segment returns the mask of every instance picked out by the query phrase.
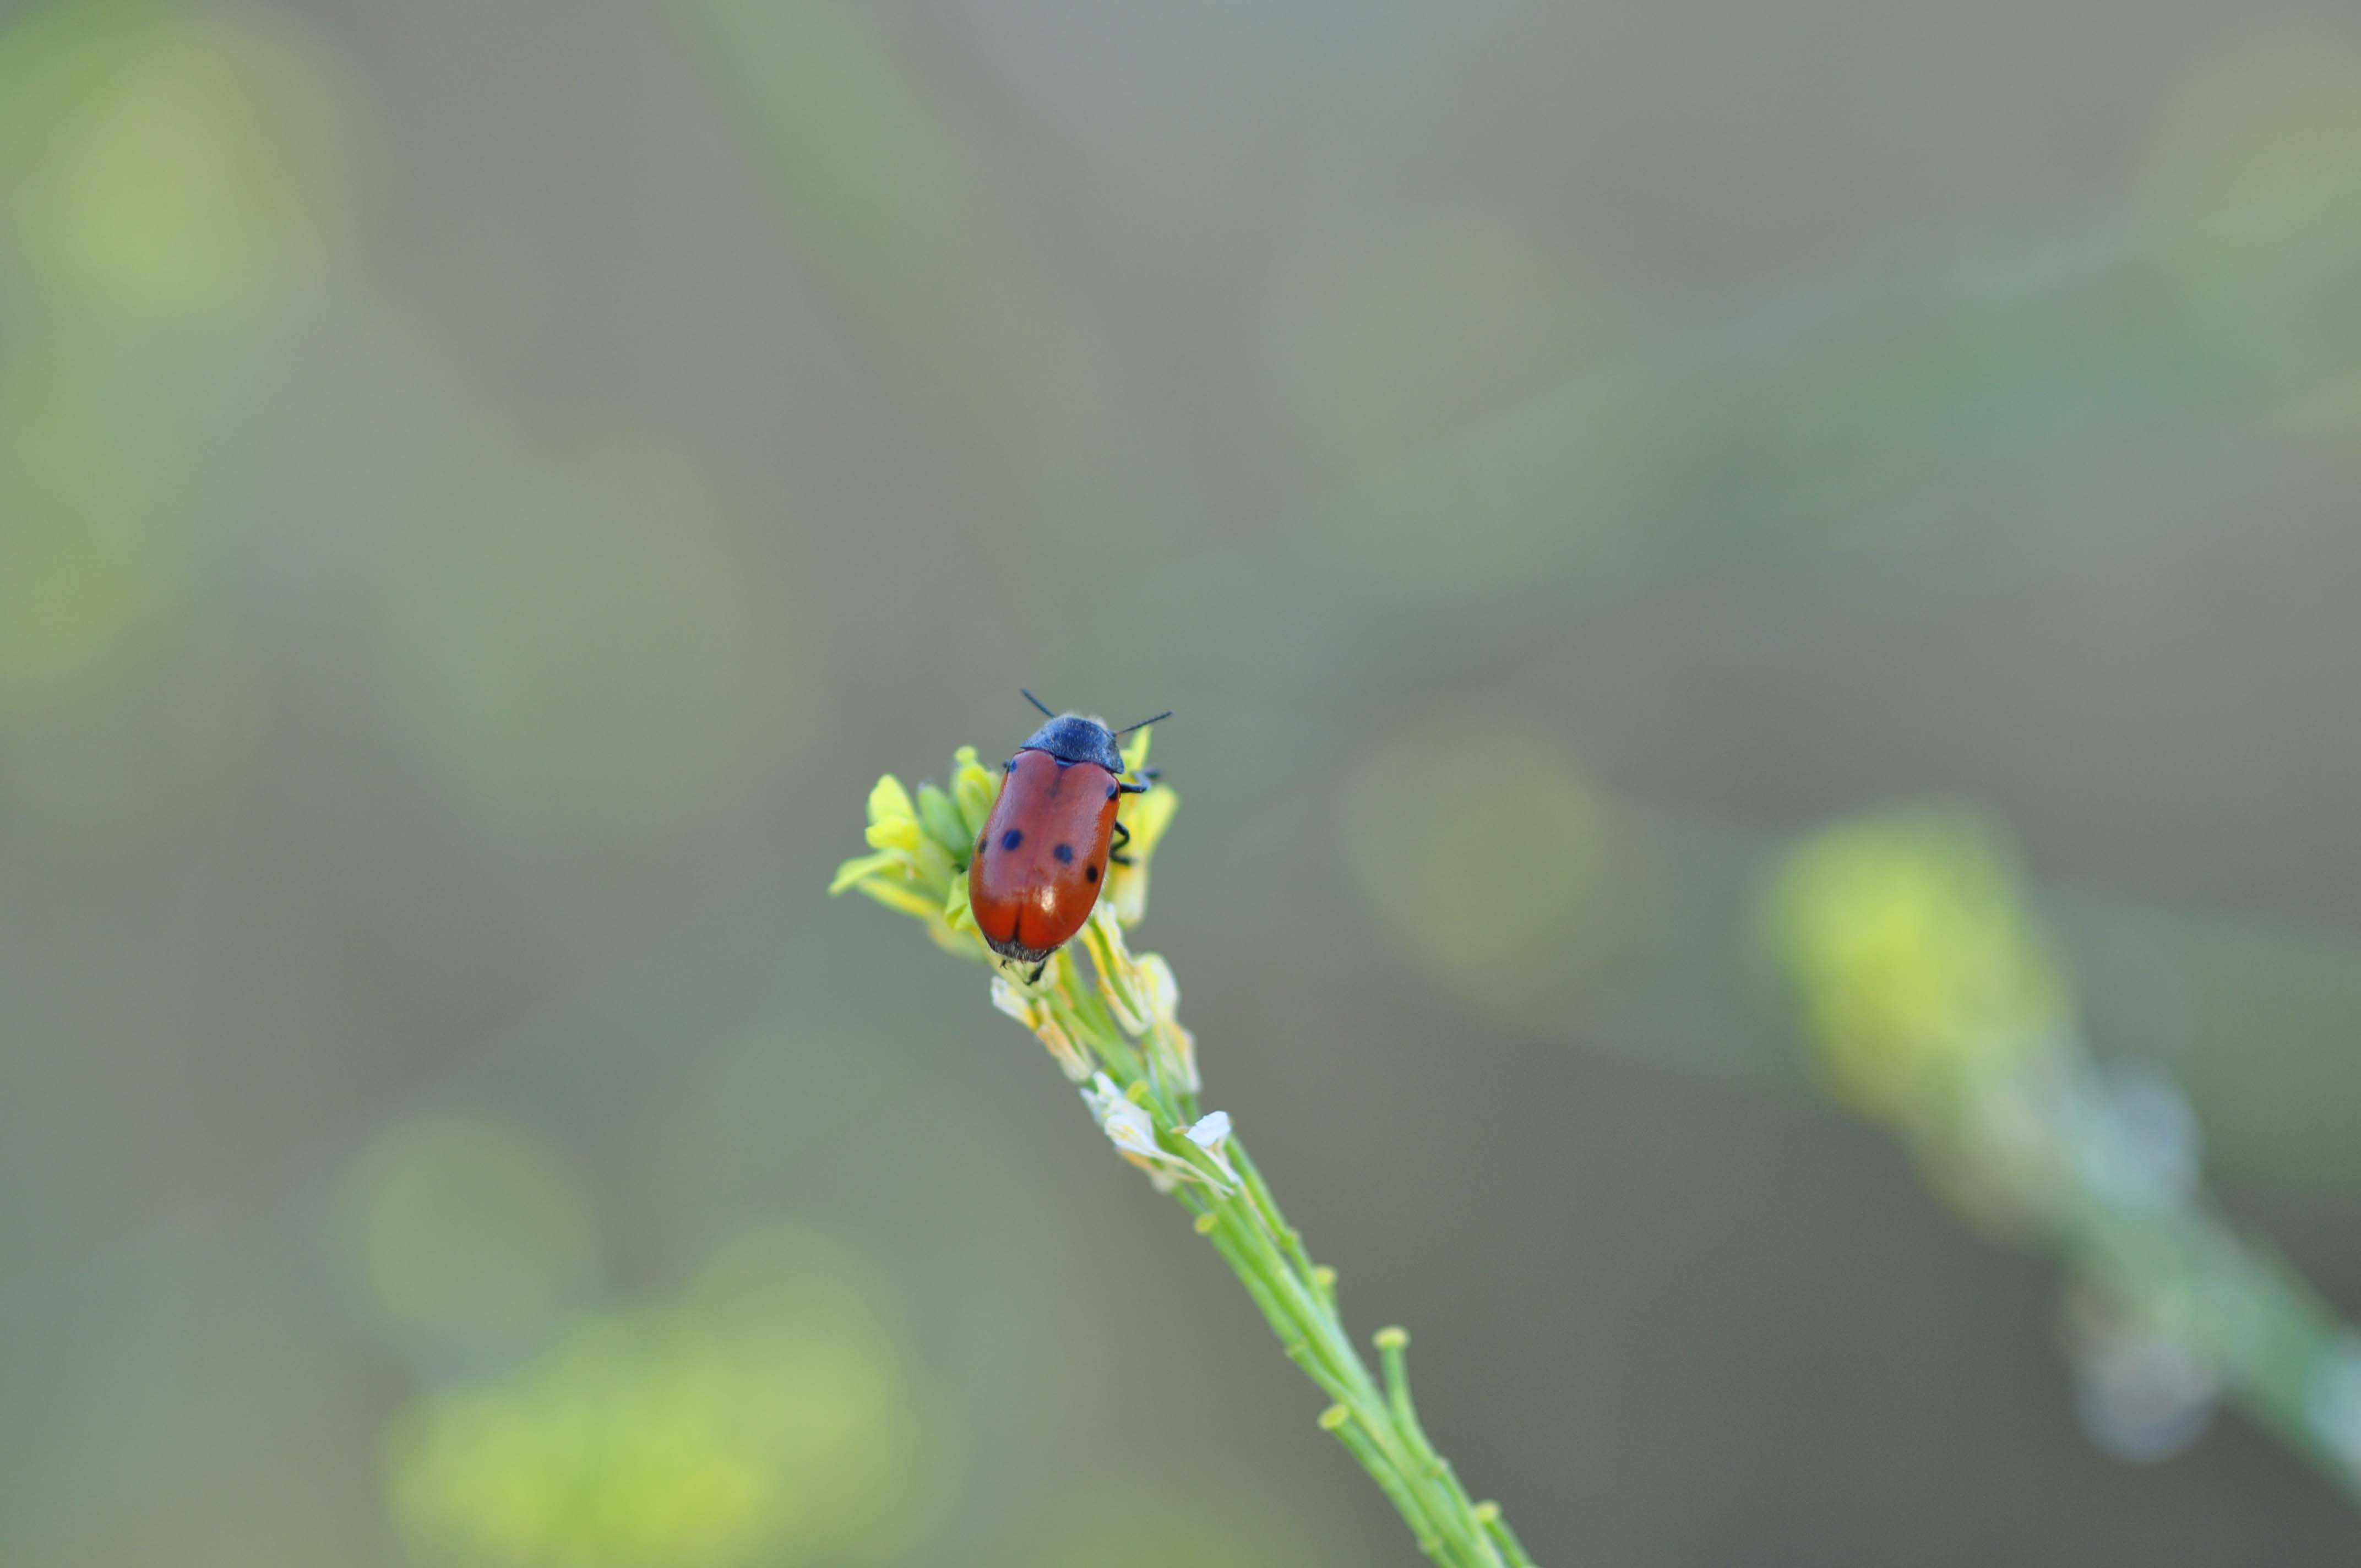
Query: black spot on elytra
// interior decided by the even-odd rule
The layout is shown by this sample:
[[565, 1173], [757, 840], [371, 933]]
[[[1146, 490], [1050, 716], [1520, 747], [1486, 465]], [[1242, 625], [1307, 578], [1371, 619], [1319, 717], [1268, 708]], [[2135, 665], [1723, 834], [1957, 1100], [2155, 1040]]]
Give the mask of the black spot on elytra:
[[1060, 843], [1056, 846], [1053, 851], [1055, 857], [1060, 863], [1071, 864], [1073, 858], [1073, 849], [1070, 843]]
[[1018, 848], [1024, 839], [1021, 830], [1012, 828], [1005, 832], [1001, 840], [1003, 850], [1014, 850]]
[[1099, 867], [1094, 863], [1086, 868], [1086, 879], [1091, 883], [1094, 883], [1098, 882], [1101, 874]]

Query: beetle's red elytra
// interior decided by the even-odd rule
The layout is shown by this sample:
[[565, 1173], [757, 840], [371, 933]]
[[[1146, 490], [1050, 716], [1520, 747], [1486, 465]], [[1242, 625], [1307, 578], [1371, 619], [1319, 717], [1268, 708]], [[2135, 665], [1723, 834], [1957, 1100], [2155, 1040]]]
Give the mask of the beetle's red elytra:
[[1029, 979], [1038, 980], [1050, 955], [1081, 929], [1096, 905], [1110, 863], [1123, 864], [1122, 846], [1130, 837], [1116, 819], [1121, 795], [1144, 792], [1148, 784], [1126, 783], [1118, 736], [1169, 717], [1169, 712], [1117, 730], [1080, 713], [1055, 714], [1027, 691], [1025, 696], [1049, 718], [1005, 764], [1003, 783], [969, 867], [970, 901], [976, 926], [989, 946], [1003, 958], [1034, 966]]

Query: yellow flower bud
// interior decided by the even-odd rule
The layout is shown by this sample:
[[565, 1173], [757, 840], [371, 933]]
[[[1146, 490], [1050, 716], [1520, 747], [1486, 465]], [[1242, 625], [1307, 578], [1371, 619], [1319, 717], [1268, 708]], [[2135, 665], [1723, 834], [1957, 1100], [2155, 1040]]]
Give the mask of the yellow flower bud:
[[982, 833], [996, 796], [1000, 783], [994, 773], [979, 763], [974, 747], [965, 746], [957, 749], [951, 780], [951, 793], [966, 830], [964, 842], [972, 842]]
[[1179, 807], [1178, 795], [1170, 788], [1159, 784], [1144, 794], [1126, 796], [1117, 817], [1133, 835], [1125, 850], [1132, 864], [1111, 866], [1105, 897], [1111, 902], [1117, 919], [1125, 926], [1135, 925], [1143, 916], [1148, 893], [1150, 859]]
[[915, 855], [923, 837], [920, 828], [915, 817], [900, 817], [873, 822], [865, 830], [866, 840], [876, 849], [895, 851], [905, 855]]
[[916, 853], [921, 832], [909, 795], [896, 778], [886, 773], [873, 789], [866, 805], [869, 822], [865, 837], [873, 849]]
[[909, 795], [897, 779], [890, 773], [882, 776], [870, 794], [867, 804], [868, 819], [872, 826], [898, 820], [915, 821], [915, 811]]

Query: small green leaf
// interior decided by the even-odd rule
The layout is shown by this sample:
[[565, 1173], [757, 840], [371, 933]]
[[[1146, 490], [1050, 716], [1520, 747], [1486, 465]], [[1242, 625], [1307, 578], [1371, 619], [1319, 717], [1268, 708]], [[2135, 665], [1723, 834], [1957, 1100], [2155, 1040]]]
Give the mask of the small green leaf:
[[939, 913], [932, 902], [907, 885], [899, 882], [873, 877], [856, 883], [860, 890], [886, 906], [924, 920], [933, 920]]
[[882, 851], [845, 861], [838, 869], [829, 887], [829, 894], [834, 895], [878, 872], [900, 865], [902, 857], [895, 851]]

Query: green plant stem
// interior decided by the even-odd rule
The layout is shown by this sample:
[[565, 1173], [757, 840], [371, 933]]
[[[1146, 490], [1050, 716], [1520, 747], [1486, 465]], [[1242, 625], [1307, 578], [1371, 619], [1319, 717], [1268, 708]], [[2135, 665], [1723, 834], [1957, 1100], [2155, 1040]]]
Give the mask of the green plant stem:
[[[1124, 885], [1110, 879], [1113, 904], [1102, 904], [1082, 934], [1034, 974], [998, 962], [969, 920], [963, 855], [985, 825], [994, 783], [969, 748], [956, 754], [950, 791], [922, 785], [916, 800], [889, 774], [870, 794], [867, 839], [873, 850], [840, 866], [830, 891], [859, 887], [888, 907], [923, 921], [939, 947], [999, 969], [994, 1004], [1031, 1028], [1082, 1092], [1108, 1139], [1196, 1217], [1196, 1228], [1232, 1269], [1290, 1358], [1333, 1402], [1318, 1418], [1392, 1501], [1424, 1554], [1444, 1568], [1535, 1568], [1493, 1503], [1474, 1501], [1424, 1432], [1411, 1398], [1403, 1330], [1381, 1330], [1382, 1383], [1354, 1346], [1341, 1319], [1334, 1270], [1319, 1265], [1284, 1215], [1259, 1168], [1227, 1130], [1227, 1117], [1201, 1115], [1193, 1042], [1173, 1015], [1179, 983], [1159, 957], [1132, 958], [1122, 936]], [[1138, 797], [1132, 877], [1145, 878], [1147, 857], [1176, 802], [1161, 788]], [[1130, 773], [1143, 768], [1148, 732], [1143, 729], [1125, 757]], [[1133, 918], [1146, 887], [1133, 883]]]
[[2145, 1208], [2083, 1182], [2052, 1227], [2059, 1249], [2071, 1271], [2119, 1302], [2177, 1301], [2193, 1305], [2148, 1326], [2183, 1344], [2221, 1375], [2226, 1397], [2279, 1438], [2348, 1498], [2361, 1499], [2361, 1474], [2352, 1453], [2322, 1427], [2317, 1402], [2323, 1375], [2356, 1343], [2351, 1331], [2301, 1277], [2262, 1245], [2244, 1236], [2200, 1193], [2169, 1206]]
[[1424, 1432], [1410, 1398], [1403, 1331], [1389, 1328], [1377, 1336], [1387, 1373], [1381, 1384], [1354, 1345], [1342, 1321], [1332, 1271], [1316, 1264], [1298, 1231], [1288, 1223], [1260, 1169], [1235, 1137], [1224, 1142], [1218, 1158], [1184, 1136], [1200, 1113], [1195, 1094], [1173, 1084], [1156, 1050], [1138, 1048], [1118, 1027], [1105, 988], [1115, 983], [1107, 970], [1130, 961], [1094, 939], [1086, 942], [1097, 973], [1095, 993], [1071, 961], [1059, 963], [1049, 985], [1087, 1045], [1130, 1101], [1149, 1112], [1160, 1149], [1185, 1161], [1200, 1179], [1173, 1187], [1173, 1195], [1199, 1218], [1199, 1229], [1236, 1275], [1290, 1356], [1333, 1402], [1319, 1421], [1363, 1465], [1400, 1514], [1423, 1553], [1446, 1568], [1533, 1568], [1493, 1505], [1474, 1502]]
[[[1497, 1506], [1480, 1507], [1469, 1497], [1449, 1464], [1434, 1448], [1417, 1420], [1409, 1393], [1402, 1332], [1389, 1329], [1378, 1335], [1387, 1374], [1382, 1386], [1355, 1348], [1337, 1311], [1331, 1272], [1314, 1264], [1298, 1232], [1287, 1224], [1265, 1179], [1240, 1146], [1232, 1140], [1224, 1152], [1239, 1181], [1224, 1194], [1208, 1185], [1178, 1187], [1174, 1195], [1212, 1224], [1199, 1226], [1239, 1278], [1290, 1355], [1334, 1403], [1321, 1421], [1364, 1466], [1397, 1508], [1426, 1556], [1451, 1568], [1532, 1568], [1499, 1516]], [[1188, 1157], [1213, 1180], [1228, 1184], [1216, 1167], [1179, 1135], [1187, 1123], [1182, 1109], [1151, 1085], [1144, 1096], [1166, 1147]]]

